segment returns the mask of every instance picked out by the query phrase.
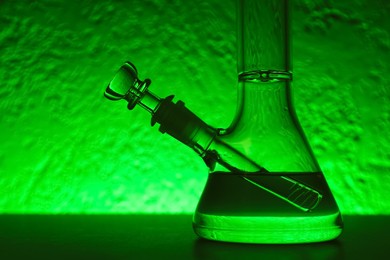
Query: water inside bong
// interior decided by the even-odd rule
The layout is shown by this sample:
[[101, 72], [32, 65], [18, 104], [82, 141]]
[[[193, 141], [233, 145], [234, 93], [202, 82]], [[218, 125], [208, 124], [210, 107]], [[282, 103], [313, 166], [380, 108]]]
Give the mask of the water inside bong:
[[[241, 216], [254, 216], [258, 215], [265, 216], [314, 216], [337, 213], [338, 208], [322, 173], [249, 173], [214, 172], [209, 175], [208, 180], [198, 206], [198, 211], [207, 214]], [[311, 188], [317, 197], [312, 194], [308, 197], [304, 198], [307, 193], [296, 195], [298, 193], [295, 189], [296, 184], [291, 183], [288, 187], [285, 185], [286, 181], [281, 181], [282, 178], [297, 181], [295, 182]], [[283, 193], [288, 194], [284, 198], [280, 198], [277, 193]], [[306, 207], [300, 207], [304, 205], [309, 205]], [[301, 206], [294, 205], [294, 202]]]
[[338, 207], [322, 173], [245, 173], [215, 172], [209, 174], [207, 182], [194, 216], [194, 229], [197, 234], [207, 239], [231, 242], [260, 243], [295, 243], [320, 242], [335, 238], [341, 233], [343, 224]]

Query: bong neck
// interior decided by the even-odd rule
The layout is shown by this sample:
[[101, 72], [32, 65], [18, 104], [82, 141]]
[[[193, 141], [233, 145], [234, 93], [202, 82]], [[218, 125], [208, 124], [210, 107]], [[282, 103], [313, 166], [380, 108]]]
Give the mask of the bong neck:
[[283, 123], [284, 118], [295, 115], [291, 104], [290, 83], [292, 77], [290, 59], [289, 24], [289, 7], [288, 0], [238, 0], [237, 10], [238, 30], [237, 40], [238, 44], [238, 64], [239, 83], [238, 90], [238, 110], [235, 121], [231, 127], [235, 128], [243, 119], [247, 124], [247, 120], [256, 121], [257, 124], [274, 128]]
[[290, 62], [289, 22], [289, 7], [288, 0], [238, 0], [237, 12], [238, 30], [238, 72], [239, 74], [251, 71], [260, 70], [271, 70], [285, 72], [291, 71]]

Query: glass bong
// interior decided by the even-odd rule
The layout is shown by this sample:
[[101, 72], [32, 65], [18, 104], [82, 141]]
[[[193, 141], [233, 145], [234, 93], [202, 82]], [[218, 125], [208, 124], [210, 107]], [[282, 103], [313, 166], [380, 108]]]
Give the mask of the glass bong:
[[187, 108], [182, 101], [173, 102], [173, 95], [161, 99], [149, 90], [151, 79], [140, 80], [135, 66], [128, 61], [121, 67], [106, 89], [105, 96], [111, 100], [127, 100], [129, 110], [139, 105], [151, 114], [151, 125], [160, 124], [159, 131], [170, 135], [194, 150], [203, 160], [209, 169], [208, 179], [193, 218], [193, 227], [196, 234], [203, 238], [220, 241], [233, 242], [276, 244], [319, 242], [334, 239], [340, 235], [343, 225], [339, 209], [304, 135], [294, 111], [291, 99], [291, 86], [292, 74], [290, 64], [289, 39], [289, 9], [287, 0], [238, 0], [238, 104], [235, 119], [227, 129], [211, 127]]

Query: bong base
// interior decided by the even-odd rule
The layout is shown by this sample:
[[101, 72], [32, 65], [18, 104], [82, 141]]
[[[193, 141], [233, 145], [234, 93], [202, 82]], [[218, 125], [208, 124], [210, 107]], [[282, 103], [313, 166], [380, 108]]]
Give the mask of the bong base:
[[238, 216], [223, 216], [202, 214], [197, 212], [194, 216], [193, 225], [195, 233], [199, 236], [206, 239], [227, 242], [249, 243], [268, 244], [287, 244], [308, 243], [329, 241], [338, 237], [342, 231], [341, 217], [339, 213], [325, 216], [295, 217], [258, 217], [252, 216], [248, 217]]
[[[338, 207], [322, 173], [288, 173], [256, 174], [226, 173], [216, 172], [210, 174], [194, 215], [193, 222], [195, 233], [206, 239], [231, 242], [274, 244], [286, 244], [320, 242], [331, 240], [341, 235], [343, 224]], [[285, 176], [317, 191], [322, 196], [320, 202], [309, 210], [295, 206], [262, 187], [271, 187], [275, 190], [281, 182], [281, 176]], [[286, 197], [294, 198], [298, 193], [299, 197], [293, 201], [309, 200], [312, 196], [306, 197], [307, 192], [302, 193], [300, 185], [291, 185], [291, 189], [282, 184], [277, 190], [281, 193], [285, 190], [292, 193]]]

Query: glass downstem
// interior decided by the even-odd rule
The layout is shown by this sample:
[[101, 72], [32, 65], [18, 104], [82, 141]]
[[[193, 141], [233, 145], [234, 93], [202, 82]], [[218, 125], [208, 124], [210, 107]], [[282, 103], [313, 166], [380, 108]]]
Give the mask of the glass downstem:
[[176, 139], [190, 147], [200, 155], [210, 170], [214, 170], [217, 163], [232, 172], [248, 173], [244, 179], [294, 206], [303, 211], [309, 211], [314, 209], [322, 199], [322, 195], [317, 191], [298, 181], [288, 177], [280, 176], [276, 182], [270, 178], [265, 178], [260, 180], [253, 177], [250, 173], [269, 173], [266, 169], [261, 166], [230, 145], [219, 138], [219, 130], [209, 126], [197, 116], [187, 109], [182, 101], [178, 101], [176, 104], [172, 102], [173, 96], [169, 96], [160, 103], [156, 112], [152, 117], [152, 126], [156, 123], [160, 124], [159, 132], [167, 133]]

